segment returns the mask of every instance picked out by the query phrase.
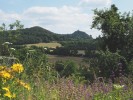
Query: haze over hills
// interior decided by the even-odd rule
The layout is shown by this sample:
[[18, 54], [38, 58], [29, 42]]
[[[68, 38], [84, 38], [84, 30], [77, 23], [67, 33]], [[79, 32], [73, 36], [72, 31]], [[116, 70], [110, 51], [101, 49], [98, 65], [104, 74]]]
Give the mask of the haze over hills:
[[11, 35], [12, 34], [16, 35], [19, 34], [15, 42], [13, 43], [18, 44], [26, 44], [39, 43], [44, 42], [59, 41], [66, 41], [77, 40], [81, 39], [80, 40], [84, 39], [82, 40], [87, 39], [92, 39], [92, 36], [87, 34], [88, 33], [83, 32], [78, 30], [71, 34], [58, 34], [50, 31], [41, 27], [37, 26], [34, 27], [28, 28], [27, 28], [19, 30], [20, 31], [15, 30], [11, 31]]

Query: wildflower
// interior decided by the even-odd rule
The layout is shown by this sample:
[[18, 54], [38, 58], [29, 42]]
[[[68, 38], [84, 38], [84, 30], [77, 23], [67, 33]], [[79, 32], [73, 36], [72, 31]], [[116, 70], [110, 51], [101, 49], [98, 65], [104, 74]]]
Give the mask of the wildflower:
[[125, 85], [121, 85], [115, 84], [113, 85], [114, 89], [118, 90], [123, 88], [124, 86]]
[[30, 90], [31, 89], [29, 85], [29, 84], [22, 82], [24, 81], [18, 80], [17, 82], [21, 85], [28, 90]]
[[31, 90], [30, 86], [28, 85], [30, 84], [25, 84], [24, 86], [27, 90]]
[[6, 92], [10, 92], [9, 89], [9, 87], [3, 87], [2, 89], [6, 91]]
[[0, 71], [0, 76], [6, 79], [10, 79], [11, 78], [11, 74], [6, 71]]
[[6, 91], [7, 92], [3, 95], [9, 98], [15, 98], [16, 96], [13, 92], [13, 96], [11, 93], [9, 89], [9, 87], [3, 87], [2, 89]]
[[7, 42], [5, 42], [1, 45], [8, 45], [13, 43]]
[[12, 97], [12, 96], [10, 92], [7, 92], [3, 95], [10, 98]]
[[10, 48], [10, 50], [15, 51], [15, 48]]
[[47, 48], [44, 48], [44, 50], [47, 50]]
[[12, 95], [11, 92], [7, 92], [3, 95], [9, 98], [15, 98], [17, 96], [13, 93]]
[[14, 72], [18, 72], [19, 73], [23, 72], [24, 68], [23, 68], [22, 64], [16, 63], [18, 64], [13, 64], [13, 66], [11, 67]]

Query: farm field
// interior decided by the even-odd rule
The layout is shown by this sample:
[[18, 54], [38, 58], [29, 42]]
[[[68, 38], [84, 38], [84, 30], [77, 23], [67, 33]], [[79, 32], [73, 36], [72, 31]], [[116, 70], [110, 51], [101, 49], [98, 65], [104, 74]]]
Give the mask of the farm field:
[[57, 61], [65, 61], [69, 60], [72, 61], [77, 64], [79, 65], [83, 64], [81, 65], [89, 65], [83, 61], [85, 58], [86, 57], [75, 57], [69, 56], [65, 56], [51, 55], [47, 55], [49, 63], [50, 62], [51, 63], [55, 63]]
[[29, 47], [30, 46], [32, 46], [45, 47], [52, 48], [61, 47], [61, 44], [56, 42], [53, 42], [49, 43], [42, 43], [30, 44], [25, 45]]

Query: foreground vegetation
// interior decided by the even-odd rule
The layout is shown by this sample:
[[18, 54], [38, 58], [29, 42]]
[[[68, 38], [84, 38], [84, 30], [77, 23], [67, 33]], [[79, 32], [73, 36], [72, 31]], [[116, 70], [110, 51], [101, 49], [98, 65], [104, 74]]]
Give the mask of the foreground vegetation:
[[[47, 56], [41, 52], [40, 52], [36, 49], [32, 50], [29, 48], [26, 55], [24, 60], [21, 61], [15, 60], [13, 62], [9, 62], [8, 65], [15, 63], [21, 62], [23, 64], [23, 68], [21, 64], [17, 64], [18, 68], [15, 64], [10, 68], [10, 66], [7, 68], [0, 67], [2, 73], [2, 69], [3, 70], [10, 74], [6, 77], [2, 76], [7, 74], [1, 74], [1, 76], [2, 80], [7, 80], [5, 83], [5, 81], [1, 81], [1, 85], [2, 91], [1, 99], [6, 100], [14, 100], [12, 99], [19, 100], [126, 100], [130, 99], [129, 100], [133, 98], [133, 92], [132, 75], [130, 76], [126, 74], [125, 69], [121, 68], [121, 64], [117, 65], [115, 65], [115, 63], [120, 57], [121, 61], [123, 59], [117, 54], [112, 53], [108, 51], [106, 51], [105, 55], [103, 52], [100, 54], [102, 58], [102, 60], [98, 62], [92, 63], [91, 62], [89, 66], [82, 66], [84, 65], [79, 66], [75, 63], [71, 61], [57, 61], [54, 65], [48, 62]], [[107, 66], [111, 66], [115, 69], [119, 69], [114, 71], [114, 75], [110, 74], [110, 69], [105, 70], [108, 72], [98, 72], [101, 67], [99, 66], [92, 66], [93, 64], [97, 65], [98, 64], [106, 67]], [[2, 66], [6, 65], [5, 61], [7, 60], [3, 58], [3, 61]], [[15, 50], [14, 55], [11, 56], [15, 56], [15, 52], [17, 52], [17, 50]], [[10, 81], [10, 75], [13, 76]], [[13, 73], [9, 70], [14, 70]], [[17, 81], [19, 80], [24, 80], [22, 81]], [[22, 87], [21, 86], [21, 85], [25, 87], [24, 88]], [[26, 87], [28, 90], [24, 89]], [[9, 92], [9, 88], [10, 90], [12, 92]], [[18, 72], [18, 74], [14, 73]], [[90, 61], [92, 60], [91, 58]], [[104, 65], [107, 64], [106, 66]], [[17, 67], [12, 67], [15, 66]], [[106, 76], [108, 77], [103, 77]], [[12, 82], [15, 81], [17, 82]]]

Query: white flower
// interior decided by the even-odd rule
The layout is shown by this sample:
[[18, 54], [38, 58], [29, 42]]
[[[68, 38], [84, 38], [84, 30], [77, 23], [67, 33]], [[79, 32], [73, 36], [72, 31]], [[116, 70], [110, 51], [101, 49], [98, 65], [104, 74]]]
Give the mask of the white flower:
[[47, 48], [44, 48], [44, 50], [47, 50]]
[[9, 49], [15, 51], [15, 48], [11, 48]]
[[124, 88], [124, 85], [115, 84], [113, 85], [114, 89], [118, 90]]
[[7, 42], [5, 42], [1, 45], [8, 45], [13, 43]]

